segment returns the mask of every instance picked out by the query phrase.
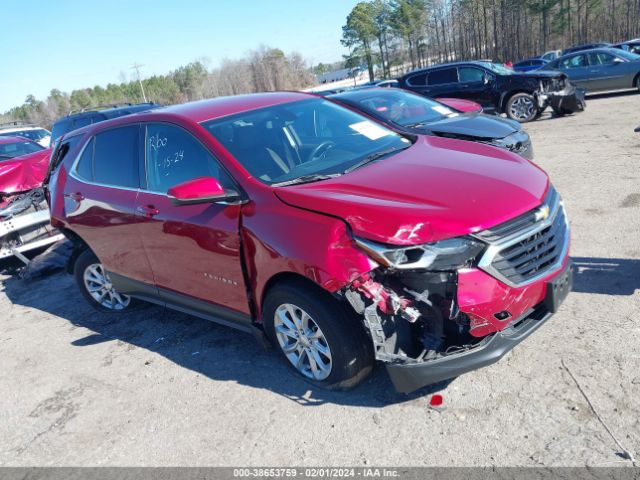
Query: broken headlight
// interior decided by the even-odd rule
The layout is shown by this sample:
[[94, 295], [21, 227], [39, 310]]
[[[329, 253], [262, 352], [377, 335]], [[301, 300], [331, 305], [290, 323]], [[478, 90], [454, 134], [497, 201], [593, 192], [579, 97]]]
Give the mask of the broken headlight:
[[432, 243], [408, 246], [398, 246], [386, 245], [355, 237], [356, 244], [374, 260], [383, 266], [398, 269], [427, 269], [439, 271], [455, 270], [471, 264], [485, 248], [484, 244], [471, 238], [463, 237], [459, 237]]

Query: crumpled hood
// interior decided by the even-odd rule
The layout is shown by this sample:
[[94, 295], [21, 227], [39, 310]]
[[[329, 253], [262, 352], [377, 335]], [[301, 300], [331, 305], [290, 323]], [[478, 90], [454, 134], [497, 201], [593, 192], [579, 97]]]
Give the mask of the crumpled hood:
[[461, 115], [447, 118], [426, 124], [424, 128], [437, 134], [448, 134], [459, 135], [484, 139], [501, 139], [522, 129], [518, 123], [510, 120], [484, 114], [470, 113]]
[[339, 177], [313, 183], [275, 188], [275, 193], [281, 200], [289, 205], [341, 218], [348, 222], [354, 235], [383, 243], [399, 245], [421, 244], [476, 232], [500, 224], [540, 205], [548, 188], [548, 177], [543, 171], [518, 155], [489, 145], [421, 135], [413, 146], [395, 155], [365, 166]]
[[47, 172], [51, 149], [46, 149], [11, 159], [0, 161], [0, 193], [8, 194], [27, 191], [41, 186]]

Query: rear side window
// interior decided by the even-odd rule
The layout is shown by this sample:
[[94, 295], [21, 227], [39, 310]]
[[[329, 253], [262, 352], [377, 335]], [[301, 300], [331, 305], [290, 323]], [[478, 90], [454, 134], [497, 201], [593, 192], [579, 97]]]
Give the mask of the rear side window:
[[147, 177], [147, 189], [154, 192], [167, 193], [169, 188], [189, 180], [200, 177], [212, 177], [217, 179], [223, 187], [231, 187], [232, 183], [225, 171], [221, 168], [218, 162], [201, 143], [188, 132], [178, 127], [165, 124], [148, 124], [146, 127], [145, 158]]
[[591, 52], [593, 53], [586, 54], [590, 65], [599, 65], [614, 64], [614, 56], [606, 53], [600, 52], [595, 52], [597, 53]]
[[427, 74], [426, 72], [422, 72], [412, 76], [408, 78], [407, 83], [411, 86], [426, 86], [427, 84]]
[[139, 125], [134, 125], [112, 129], [98, 134], [89, 141], [77, 163], [75, 173], [81, 179], [106, 185], [133, 188], [139, 188], [139, 165], [138, 161], [139, 153]]
[[457, 83], [457, 68], [445, 68], [447, 69], [436, 70], [429, 73], [428, 78], [428, 83], [431, 87], [431, 85], [437, 85], [453, 83]]
[[114, 128], [98, 134], [94, 138], [94, 181], [101, 184], [132, 188], [139, 188], [139, 125]]
[[93, 161], [94, 147], [95, 143], [93, 137], [84, 149], [76, 167], [76, 175], [85, 180], [92, 181], [94, 180], [93, 171]]

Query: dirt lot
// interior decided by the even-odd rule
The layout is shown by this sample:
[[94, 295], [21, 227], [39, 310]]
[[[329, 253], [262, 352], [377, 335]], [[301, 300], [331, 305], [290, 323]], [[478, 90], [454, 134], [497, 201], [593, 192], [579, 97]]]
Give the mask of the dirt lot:
[[129, 315], [111, 316], [96, 313], [83, 301], [70, 276], [59, 274], [28, 283], [4, 275], [0, 301], [0, 465], [388, 465], [618, 465], [625, 461], [616, 454], [620, 450], [591, 411], [560, 360], [564, 361], [616, 436], [638, 458], [640, 451], [640, 135], [632, 132], [640, 122], [640, 94], [590, 97], [587, 112], [558, 120], [547, 115], [527, 127], [534, 140], [537, 162], [548, 171], [565, 200], [573, 229], [572, 255], [578, 268], [574, 292], [551, 321], [497, 364], [438, 386], [448, 408], [441, 413], [427, 409], [432, 387], [408, 396], [395, 394], [383, 368], [350, 394], [318, 391], [296, 377], [274, 352], [264, 352], [249, 335], [155, 307]]

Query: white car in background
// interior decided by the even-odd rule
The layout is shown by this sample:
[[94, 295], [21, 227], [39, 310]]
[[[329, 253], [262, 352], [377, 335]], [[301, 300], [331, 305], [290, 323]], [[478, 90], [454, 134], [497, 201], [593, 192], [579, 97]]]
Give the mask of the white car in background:
[[46, 148], [50, 147], [51, 137], [51, 132], [41, 127], [34, 125], [26, 124], [19, 122], [0, 123], [0, 136], [18, 136], [35, 142]]

